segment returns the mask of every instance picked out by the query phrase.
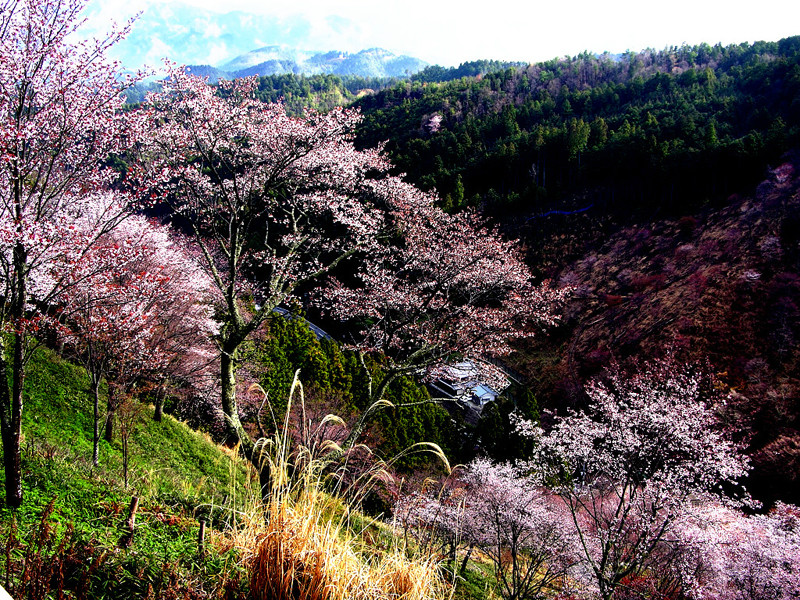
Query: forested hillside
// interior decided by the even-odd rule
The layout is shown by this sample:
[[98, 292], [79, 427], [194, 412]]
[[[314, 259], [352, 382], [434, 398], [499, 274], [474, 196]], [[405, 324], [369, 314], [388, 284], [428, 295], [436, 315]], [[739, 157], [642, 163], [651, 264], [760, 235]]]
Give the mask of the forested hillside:
[[735, 195], [721, 208], [700, 210], [679, 218], [666, 218], [628, 225], [583, 244], [579, 258], [562, 260], [556, 274], [560, 282], [574, 286], [575, 294], [563, 326], [550, 337], [521, 345], [514, 361], [533, 387], [540, 404], [559, 409], [586, 404], [584, 384], [618, 361], [634, 369], [646, 358], [670, 356], [684, 363], [703, 364], [714, 374], [717, 388], [731, 393], [725, 413], [728, 424], [746, 446], [754, 466], [749, 485], [753, 494], [768, 503], [779, 500], [799, 502], [800, 390], [798, 364], [800, 274], [798, 224], [800, 159], [795, 151], [749, 194]]
[[358, 137], [365, 146], [388, 140], [387, 149], [398, 170], [426, 189], [437, 189], [446, 207], [479, 206], [506, 221], [516, 215], [525, 218], [553, 209], [566, 210], [594, 206], [597, 214], [635, 215], [646, 220], [658, 212], [676, 214], [719, 200], [759, 180], [766, 165], [797, 141], [800, 124], [800, 38], [789, 38], [774, 43], [681, 47], [616, 56], [585, 54], [439, 84], [408, 82], [360, 99], [356, 104], [366, 116]]
[[361, 95], [371, 93], [398, 83], [398, 78], [367, 78], [355, 76], [323, 75], [306, 76], [289, 74], [258, 77], [258, 89], [255, 95], [261, 100], [267, 102], [283, 102], [289, 112], [299, 115], [305, 110], [327, 111], [339, 106], [347, 105], [353, 102]]

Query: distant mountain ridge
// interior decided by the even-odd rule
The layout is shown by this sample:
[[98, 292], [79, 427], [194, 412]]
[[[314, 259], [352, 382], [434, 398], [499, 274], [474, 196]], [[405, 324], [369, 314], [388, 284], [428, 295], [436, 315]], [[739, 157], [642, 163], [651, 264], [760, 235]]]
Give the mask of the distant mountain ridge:
[[425, 61], [405, 55], [396, 55], [389, 51], [379, 48], [372, 48], [353, 53], [338, 51], [317, 52], [293, 49], [285, 46], [273, 45], [254, 50], [241, 55], [217, 67], [206, 65], [192, 65], [187, 67], [194, 75], [207, 76], [212, 83], [220, 78], [230, 79], [255, 75], [265, 76], [289, 73], [308, 76], [324, 74], [330, 74], [343, 76], [350, 75], [368, 78], [381, 77], [408, 77], [421, 71], [429, 65]]

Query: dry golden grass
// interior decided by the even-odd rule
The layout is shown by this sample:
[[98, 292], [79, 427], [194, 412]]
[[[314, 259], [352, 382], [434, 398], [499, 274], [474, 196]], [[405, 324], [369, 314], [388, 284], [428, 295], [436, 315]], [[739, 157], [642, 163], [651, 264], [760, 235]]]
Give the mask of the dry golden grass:
[[[237, 521], [240, 525], [222, 543], [236, 545], [249, 570], [251, 595], [256, 600], [433, 600], [447, 595], [437, 562], [433, 557], [416, 555], [386, 525], [374, 523], [356, 526], [365, 519], [354, 512], [326, 483], [324, 458], [330, 448], [323, 443], [317, 448], [289, 448], [287, 416], [282, 432], [267, 440], [260, 440], [256, 447], [261, 454], [262, 469], [269, 469], [271, 486], [268, 495], [263, 501], [255, 494], [248, 506], [240, 508]], [[297, 393], [302, 403], [302, 388], [295, 378], [290, 399]], [[370, 476], [377, 477], [380, 473], [376, 470]], [[362, 484], [369, 485], [368, 476]]]

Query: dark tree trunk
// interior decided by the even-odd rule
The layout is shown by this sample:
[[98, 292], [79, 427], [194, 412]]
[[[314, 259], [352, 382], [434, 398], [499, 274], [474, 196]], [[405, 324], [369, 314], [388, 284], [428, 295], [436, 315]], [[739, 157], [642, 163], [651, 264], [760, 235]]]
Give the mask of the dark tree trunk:
[[271, 493], [272, 486], [271, 469], [268, 462], [265, 461], [255, 466], [259, 473], [259, 482], [261, 489], [261, 498], [265, 505], [266, 505]]
[[97, 467], [99, 464], [100, 418], [99, 410], [100, 402], [100, 381], [99, 378], [93, 382], [93, 462], [93, 466]]
[[[0, 409], [0, 427], [2, 431], [6, 496], [7, 506], [14, 508], [21, 506], [23, 500], [21, 464], [21, 418], [23, 407], [23, 397], [22, 392], [24, 381], [24, 333], [18, 332], [13, 335], [14, 340], [11, 384], [10, 389], [7, 382], [3, 380], [0, 390], [2, 405]], [[0, 353], [4, 354], [0, 360], [0, 373], [7, 374], [7, 363], [5, 355], [5, 345], [0, 342]]]
[[[2, 408], [0, 406], [5, 477], [6, 502], [9, 507], [16, 508], [21, 506], [23, 498], [21, 483], [21, 417], [23, 405], [22, 396], [22, 387], [24, 379], [24, 372], [22, 368], [22, 334], [15, 335], [12, 383], [10, 391], [8, 385], [5, 381], [0, 388], [2, 396]], [[7, 362], [4, 356], [0, 361], [0, 373], [7, 373]], [[4, 344], [0, 344], [0, 352], [5, 352]]]
[[466, 571], [469, 559], [470, 559], [472, 554], [475, 547], [475, 544], [470, 544], [469, 548], [462, 562], [459, 570], [459, 574], [463, 576]]
[[7, 506], [14, 508], [21, 506], [23, 497], [21, 483], [21, 472], [20, 431], [19, 427], [12, 424], [7, 425], [4, 418], [2, 430], [2, 435], [4, 459], [6, 497]]
[[[23, 387], [25, 375], [25, 334], [22, 330], [27, 301], [27, 251], [22, 243], [18, 242], [14, 245], [12, 257], [13, 271], [10, 275], [11, 290], [10, 297], [4, 300], [10, 303], [3, 308], [9, 311], [3, 315], [4, 319], [3, 325], [11, 325], [14, 331], [10, 390], [7, 379], [8, 368], [5, 344], [0, 339], [0, 389], [0, 426], [3, 444], [6, 494], [7, 506], [14, 508], [20, 507], [23, 501], [21, 463], [21, 418], [23, 407]], [[17, 169], [17, 162], [12, 167], [12, 178], [14, 190], [14, 215], [17, 220], [16, 230], [22, 235], [22, 182]]]
[[107, 409], [107, 413], [105, 422], [104, 427], [104, 438], [107, 443], [112, 443], [114, 438], [114, 424], [115, 408], [113, 404], [109, 401]]
[[164, 400], [163, 396], [159, 393], [155, 400], [155, 407], [154, 411], [153, 420], [158, 422], [162, 421], [163, 416], [163, 412]]
[[128, 435], [123, 433], [122, 438], [123, 468], [124, 489], [128, 489], [129, 477], [128, 478], [129, 471], [129, 452]]

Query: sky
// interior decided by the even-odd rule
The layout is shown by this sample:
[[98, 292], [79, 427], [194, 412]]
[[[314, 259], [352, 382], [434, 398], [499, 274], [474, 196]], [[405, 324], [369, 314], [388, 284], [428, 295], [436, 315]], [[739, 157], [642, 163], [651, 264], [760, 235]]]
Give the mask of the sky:
[[142, 12], [128, 40], [115, 52], [129, 68], [139, 67], [138, 60], [155, 66], [164, 55], [179, 63], [219, 65], [242, 53], [262, 46], [284, 44], [301, 50], [338, 50], [354, 52], [375, 46], [445, 66], [455, 66], [468, 60], [489, 59], [535, 62], [563, 56], [573, 56], [585, 51], [615, 53], [706, 42], [728, 44], [762, 40], [773, 41], [800, 33], [800, 0], [727, 0], [672, 0], [668, 2], [644, 2], [629, 0], [574, 0], [567, 2], [532, 0], [445, 1], [435, 0], [199, 0], [164, 1], [143, 0], [89, 0], [87, 32], [106, 30], [111, 20], [121, 21]]

